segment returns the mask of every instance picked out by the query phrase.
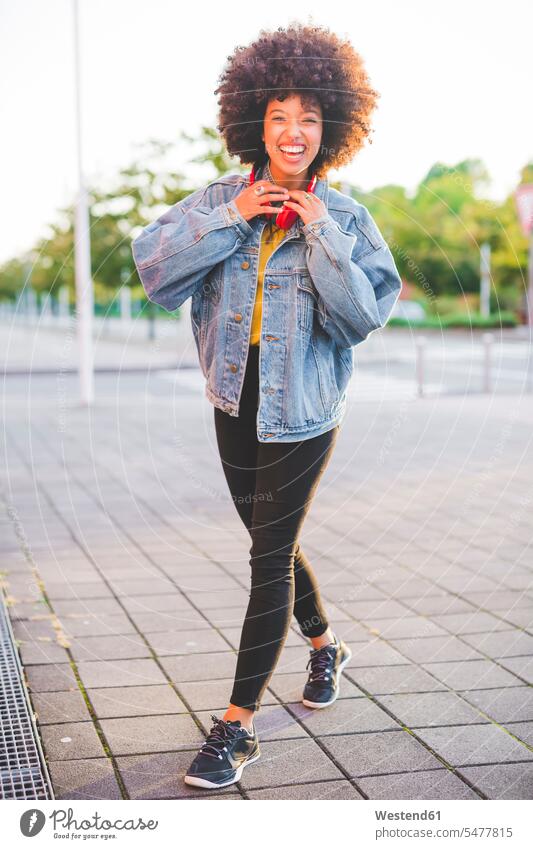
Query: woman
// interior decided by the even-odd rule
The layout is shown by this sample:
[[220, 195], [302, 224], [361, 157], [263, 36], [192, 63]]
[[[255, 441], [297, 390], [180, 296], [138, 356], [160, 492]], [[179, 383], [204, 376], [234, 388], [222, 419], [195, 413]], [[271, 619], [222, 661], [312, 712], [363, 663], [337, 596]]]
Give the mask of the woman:
[[[285, 642], [293, 611], [303, 635], [310, 639], [309, 677], [303, 692], [303, 703], [310, 708], [324, 709], [338, 698], [340, 673], [352, 655], [350, 649], [330, 628], [312, 567], [297, 540], [321, 478], [332, 455], [346, 407], [346, 387], [352, 372], [352, 348], [387, 321], [402, 286], [391, 253], [366, 208], [327, 185], [326, 170], [348, 163], [369, 134], [369, 118], [378, 96], [369, 84], [361, 59], [349, 44], [323, 28], [298, 25], [265, 33], [247, 48], [237, 48], [221, 77], [219, 127], [229, 152], [254, 167], [248, 176], [229, 175], [194, 193], [147, 227], [132, 245], [140, 277], [150, 299], [172, 310], [192, 296], [191, 320], [209, 400], [213, 403], [217, 443], [223, 470], [239, 516], [250, 533], [251, 592], [240, 641], [234, 683], [227, 710], [221, 718], [213, 714], [211, 730], [184, 777], [187, 784], [214, 789], [239, 781], [243, 768], [261, 756], [254, 719]], [[296, 214], [292, 223], [279, 217], [280, 205]]]

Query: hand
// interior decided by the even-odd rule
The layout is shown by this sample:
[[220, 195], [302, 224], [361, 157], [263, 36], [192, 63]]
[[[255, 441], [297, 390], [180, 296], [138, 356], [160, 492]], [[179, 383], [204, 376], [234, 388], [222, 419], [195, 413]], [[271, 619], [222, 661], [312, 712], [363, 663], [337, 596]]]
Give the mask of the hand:
[[[235, 199], [235, 203], [239, 211], [246, 221], [260, 214], [267, 213], [280, 213], [280, 208], [268, 205], [274, 201], [285, 200], [289, 198], [289, 190], [265, 180], [260, 180], [245, 188]], [[255, 190], [259, 185], [264, 188], [263, 193], [258, 195]]]
[[289, 190], [289, 194], [293, 200], [285, 202], [284, 206], [288, 207], [296, 211], [306, 225], [319, 218], [329, 213], [324, 203], [314, 193], [307, 193], [301, 190]]

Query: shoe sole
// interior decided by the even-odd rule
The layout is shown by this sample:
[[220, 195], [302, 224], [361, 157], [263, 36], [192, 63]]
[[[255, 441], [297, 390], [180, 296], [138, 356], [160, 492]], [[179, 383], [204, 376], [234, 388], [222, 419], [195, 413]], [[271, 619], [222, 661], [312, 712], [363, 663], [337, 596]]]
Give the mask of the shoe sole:
[[224, 787], [230, 785], [239, 781], [243, 771], [246, 766], [258, 760], [261, 755], [260, 751], [253, 757], [243, 762], [236, 770], [235, 776], [228, 781], [220, 783], [213, 782], [199, 777], [185, 775], [184, 782], [189, 785], [210, 789]]
[[352, 654], [351, 650], [347, 647], [347, 655], [338, 668], [338, 680], [336, 689], [332, 698], [327, 702], [320, 702], [318, 703], [302, 698], [302, 702], [305, 706], [316, 709], [324, 708], [331, 705], [337, 699], [340, 692], [340, 678], [344, 667], [351, 658]]

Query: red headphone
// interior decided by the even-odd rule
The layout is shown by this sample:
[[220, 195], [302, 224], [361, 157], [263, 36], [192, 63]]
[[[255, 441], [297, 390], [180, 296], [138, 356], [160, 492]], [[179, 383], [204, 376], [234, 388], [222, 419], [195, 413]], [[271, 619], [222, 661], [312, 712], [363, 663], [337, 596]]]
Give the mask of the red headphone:
[[[294, 210], [282, 206], [280, 212], [276, 214], [275, 223], [277, 227], [287, 230], [294, 224], [298, 217], [298, 213]], [[317, 178], [314, 174], [306, 189], [307, 192], [314, 193], [314, 191], [316, 186]], [[253, 168], [249, 176], [249, 184], [252, 185], [255, 181], [255, 168]], [[274, 213], [263, 213], [270, 218]]]

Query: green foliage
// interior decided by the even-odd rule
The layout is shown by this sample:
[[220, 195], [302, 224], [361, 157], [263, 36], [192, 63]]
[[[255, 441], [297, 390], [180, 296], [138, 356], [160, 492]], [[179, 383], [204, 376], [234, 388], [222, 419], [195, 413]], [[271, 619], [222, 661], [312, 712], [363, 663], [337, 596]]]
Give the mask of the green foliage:
[[[403, 280], [415, 285], [429, 320], [436, 319], [440, 326], [458, 312], [457, 320], [471, 322], [479, 289], [480, 244], [487, 241], [491, 247], [491, 309], [513, 314], [522, 309], [527, 273], [527, 240], [520, 230], [513, 194], [499, 204], [482, 197], [490, 178], [482, 161], [468, 158], [453, 167], [437, 161], [429, 170], [410, 197], [403, 186], [388, 184], [366, 193], [354, 187], [351, 195], [369, 208], [390, 247]], [[139, 153], [129, 167], [122, 169], [109, 185], [90, 188], [91, 261], [95, 292], [103, 307], [114, 310], [113, 301], [121, 285], [128, 285], [145, 298], [133, 261], [130, 242], [147, 223], [200, 186], [227, 172], [246, 172], [239, 163], [229, 157], [215, 128], [203, 127], [196, 138], [183, 132], [178, 142], [169, 143], [151, 139], [139, 147]], [[13, 259], [0, 268], [0, 297], [14, 299], [30, 276], [36, 292], [57, 294], [58, 287], [66, 285], [74, 302], [73, 206], [60, 210], [57, 219], [27, 255]], [[189, 151], [187, 174], [174, 168], [179, 143]], [[526, 164], [520, 173], [520, 182], [533, 182], [533, 163]], [[331, 185], [340, 189], [340, 183], [331, 179]]]
[[517, 318], [514, 312], [503, 312], [486, 317], [475, 313], [450, 313], [446, 315], [430, 316], [423, 320], [418, 321], [401, 318], [391, 318], [388, 323], [390, 326], [425, 328], [491, 328], [512, 327], [517, 325]]

